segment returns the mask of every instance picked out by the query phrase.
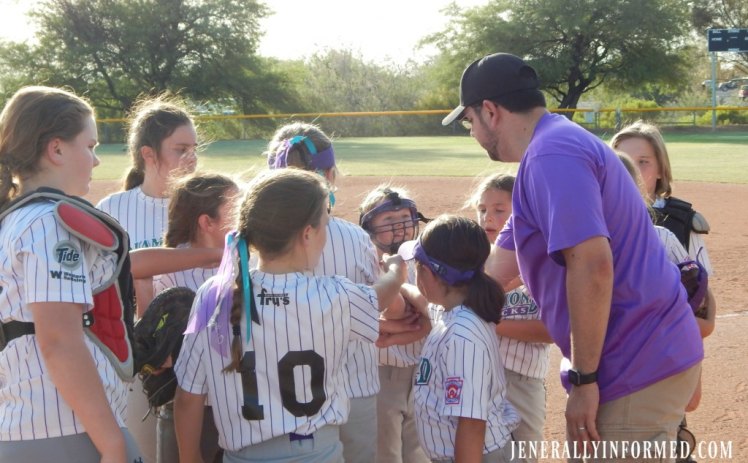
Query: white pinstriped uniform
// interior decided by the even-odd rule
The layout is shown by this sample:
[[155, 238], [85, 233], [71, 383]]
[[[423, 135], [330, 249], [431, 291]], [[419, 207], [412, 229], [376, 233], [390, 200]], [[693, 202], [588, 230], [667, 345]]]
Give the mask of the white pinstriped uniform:
[[[530, 343], [503, 336], [498, 336], [499, 342], [499, 350], [503, 364], [505, 368], [530, 378], [543, 380], [546, 376], [549, 366], [549, 360], [550, 344], [542, 343]], [[511, 320], [540, 320], [540, 311], [536, 303], [530, 296], [525, 286], [523, 285], [505, 293], [505, 304], [502, 310], [502, 319]]]
[[[172, 273], [160, 275], [154, 277], [154, 295], [168, 288], [179, 287], [186, 287], [196, 292], [203, 283], [216, 274], [218, 267], [212, 268], [194, 268]], [[176, 246], [178, 248], [190, 248], [189, 244]]]
[[[83, 304], [90, 310], [93, 299], [92, 290], [110, 279], [116, 269], [116, 254], [98, 249], [73, 236], [58, 223], [53, 212], [55, 202], [39, 201], [12, 212], [0, 223], [0, 321], [7, 322], [13, 320], [33, 322], [33, 316], [26, 305], [40, 302], [59, 302]], [[34, 335], [26, 335], [12, 340], [0, 354], [0, 441], [12, 441], [51, 438], [85, 433], [85, 429], [60, 395], [50, 378]], [[108, 401], [119, 426], [124, 427], [127, 388], [103, 353], [88, 337], [84, 335], [85, 343], [92, 355]], [[79, 252], [80, 260], [60, 262], [61, 251]]]
[[424, 346], [421, 363], [417, 368], [414, 389], [417, 428], [422, 446], [431, 460], [453, 459], [458, 417], [467, 417], [486, 421], [484, 454], [503, 448], [511, 438], [511, 433], [520, 420], [514, 408], [505, 400], [505, 381], [494, 324], [487, 323], [465, 306], [458, 306], [447, 312], [442, 307], [430, 304], [429, 311], [433, 326]]
[[131, 249], [158, 247], [163, 246], [163, 236], [168, 226], [168, 210], [169, 198], [156, 198], [145, 195], [139, 186], [132, 189], [112, 194], [99, 202], [96, 207], [115, 218], [128, 233], [130, 240]]
[[[367, 233], [356, 225], [336, 217], [330, 217], [327, 228], [327, 240], [319, 263], [312, 273], [318, 276], [343, 276], [358, 284], [371, 285], [376, 282], [380, 273], [376, 251]], [[368, 397], [377, 394], [380, 387], [377, 364], [377, 349], [373, 344], [353, 339], [352, 345], [347, 354], [344, 366], [347, 378], [346, 390], [350, 398]]]
[[[371, 287], [354, 284], [343, 277], [318, 277], [297, 273], [274, 275], [252, 269], [251, 276], [260, 324], [252, 323], [251, 341], [244, 343], [245, 353], [254, 353], [256, 377], [245, 372], [245, 377], [237, 373], [224, 374], [222, 370], [231, 361], [211, 346], [211, 336], [217, 335], [210, 328], [186, 335], [175, 369], [180, 387], [193, 394], [207, 394], [212, 404], [221, 447], [234, 451], [290, 433], [308, 435], [328, 424], [335, 425], [343, 423], [348, 415], [349, 402], [343, 383], [343, 360], [349, 344], [353, 339], [371, 344], [378, 336], [378, 314], [376, 293]], [[243, 378], [246, 386], [255, 378], [259, 405], [263, 407], [263, 419], [250, 420], [243, 418], [242, 407], [244, 403]], [[302, 351], [307, 359], [310, 355], [324, 362], [313, 369], [302, 363], [292, 368], [292, 375], [282, 377], [281, 367], [288, 358]], [[317, 399], [319, 404], [296, 416], [283, 405], [282, 400], [309, 405]], [[198, 292], [193, 310], [197, 308], [210, 284], [206, 283]], [[243, 316], [241, 323], [242, 339], [246, 340], [246, 321]], [[323, 386], [315, 391], [312, 384], [316, 376]], [[283, 392], [279, 387], [292, 385]], [[232, 342], [229, 335], [224, 342]]]
[[669, 260], [676, 264], [693, 259], [686, 250], [675, 235], [675, 234], [666, 228], [661, 226], [655, 226], [655, 229], [660, 240], [665, 248]]
[[[108, 196], [99, 202], [96, 207], [116, 219], [129, 235], [131, 249], [158, 247], [162, 246], [163, 240], [168, 224], [168, 210], [169, 198], [156, 198], [145, 195], [140, 186], [130, 190], [118, 192]], [[144, 463], [155, 463], [156, 457], [156, 419], [154, 414], [149, 414], [144, 422], [142, 418], [148, 410], [147, 398], [142, 392], [140, 382], [136, 381], [131, 387], [128, 396], [128, 405], [126, 419], [127, 426], [137, 443], [144, 457]]]

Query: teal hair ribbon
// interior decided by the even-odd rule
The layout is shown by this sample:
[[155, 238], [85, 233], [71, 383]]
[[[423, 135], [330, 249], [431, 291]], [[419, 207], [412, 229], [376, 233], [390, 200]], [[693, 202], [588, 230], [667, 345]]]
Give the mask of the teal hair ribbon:
[[249, 272], [249, 256], [247, 244], [244, 238], [240, 238], [239, 247], [241, 276], [242, 278], [242, 287], [244, 298], [245, 317], [247, 326], [247, 341], [251, 340], [251, 334], [252, 312], [251, 307], [254, 302], [254, 298], [253, 289], [250, 281]]

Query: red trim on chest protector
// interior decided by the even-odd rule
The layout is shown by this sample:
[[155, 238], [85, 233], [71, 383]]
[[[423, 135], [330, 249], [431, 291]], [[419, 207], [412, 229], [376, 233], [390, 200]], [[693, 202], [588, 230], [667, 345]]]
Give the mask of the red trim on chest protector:
[[60, 201], [57, 206], [57, 213], [59, 217], [65, 224], [69, 228], [94, 242], [100, 246], [108, 250], [114, 250], [118, 245], [116, 236], [101, 220], [94, 216], [89, 212], [65, 201]]
[[123, 309], [120, 296], [118, 293], [116, 285], [112, 284], [106, 290], [94, 295], [94, 323], [88, 328], [103, 344], [107, 346], [120, 362], [125, 362], [129, 359], [130, 352], [125, 325], [123, 322]]

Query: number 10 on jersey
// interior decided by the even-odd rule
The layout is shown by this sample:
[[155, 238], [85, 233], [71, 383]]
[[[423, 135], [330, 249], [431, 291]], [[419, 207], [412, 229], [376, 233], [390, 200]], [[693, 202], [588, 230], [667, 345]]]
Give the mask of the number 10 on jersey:
[[[296, 417], [311, 416], [318, 413], [326, 399], [324, 388], [324, 376], [325, 370], [324, 359], [318, 354], [312, 350], [290, 351], [283, 356], [278, 363], [279, 388], [283, 407]], [[242, 409], [242, 416], [248, 420], [264, 420], [264, 407], [259, 398], [256, 368], [256, 355], [254, 351], [244, 352], [241, 362], [240, 370], [244, 399]], [[308, 366], [311, 372], [311, 378], [309, 386], [312, 393], [312, 400], [308, 402], [300, 402], [296, 396], [296, 387], [294, 373], [294, 369], [301, 366]]]

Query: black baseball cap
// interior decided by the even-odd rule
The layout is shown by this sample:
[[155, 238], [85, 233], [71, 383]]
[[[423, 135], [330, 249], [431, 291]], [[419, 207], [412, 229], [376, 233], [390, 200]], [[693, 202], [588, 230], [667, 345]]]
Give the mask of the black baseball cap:
[[448, 125], [464, 116], [465, 107], [481, 102], [484, 100], [497, 98], [516, 91], [539, 88], [539, 81], [536, 71], [517, 56], [505, 52], [488, 55], [473, 62], [463, 72], [460, 84], [460, 105], [442, 120], [442, 125]]

